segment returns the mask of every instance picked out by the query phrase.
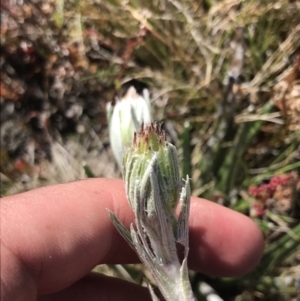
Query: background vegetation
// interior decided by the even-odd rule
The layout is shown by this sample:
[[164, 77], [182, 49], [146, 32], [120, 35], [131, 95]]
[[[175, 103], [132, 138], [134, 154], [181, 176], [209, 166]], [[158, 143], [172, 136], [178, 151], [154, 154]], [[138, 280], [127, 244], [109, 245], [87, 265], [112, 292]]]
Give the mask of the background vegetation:
[[[193, 288], [199, 300], [207, 300], [202, 288], [204, 283], [210, 285], [223, 300], [300, 300], [300, 179], [300, 1], [216, 0], [156, 0], [152, 1], [130, 0], [89, 0], [85, 1], [41, 0], [22, 1], [2, 0], [1, 5], [1, 148], [0, 152], [1, 194], [8, 195], [41, 186], [94, 176], [120, 177], [109, 147], [105, 106], [122, 93], [122, 85], [133, 79], [146, 83], [150, 89], [155, 119], [163, 122], [170, 140], [178, 147], [182, 165], [182, 173], [191, 175], [194, 195], [205, 197], [248, 215], [256, 221], [265, 235], [266, 247], [263, 259], [255, 271], [241, 279], [215, 279], [204, 275], [191, 273]], [[138, 266], [104, 266], [101, 271], [143, 284], [143, 276], [148, 273]]]

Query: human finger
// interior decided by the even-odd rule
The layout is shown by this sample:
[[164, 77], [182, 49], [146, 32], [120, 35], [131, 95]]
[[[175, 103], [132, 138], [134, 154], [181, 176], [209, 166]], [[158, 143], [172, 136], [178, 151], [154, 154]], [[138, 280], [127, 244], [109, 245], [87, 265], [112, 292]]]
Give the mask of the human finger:
[[[84, 276], [96, 265], [100, 263], [123, 263], [136, 262], [137, 258], [135, 254], [116, 231], [107, 213], [107, 208], [115, 213], [127, 228], [134, 218], [125, 196], [123, 181], [118, 180], [94, 179], [47, 187], [19, 195], [10, 197], [2, 200], [2, 239], [17, 261], [26, 266], [37, 286], [37, 290], [42, 293], [58, 291], [73, 283]], [[253, 267], [260, 258], [263, 244], [260, 232], [250, 220], [242, 215], [211, 202], [195, 198], [192, 202], [190, 225], [190, 266], [196, 270], [220, 276], [226, 275], [231, 276], [243, 274]], [[249, 235], [253, 236], [251, 240], [243, 239]]]
[[61, 291], [51, 294], [40, 296], [37, 301], [83, 301], [81, 300], [90, 301], [97, 301], [101, 300], [103, 301], [107, 300], [112, 301], [125, 301], [129, 300], [134, 301], [138, 301], [142, 300], [147, 301], [151, 299], [148, 289], [145, 287], [119, 279], [102, 275], [97, 273], [89, 273], [89, 274], [65, 289]]

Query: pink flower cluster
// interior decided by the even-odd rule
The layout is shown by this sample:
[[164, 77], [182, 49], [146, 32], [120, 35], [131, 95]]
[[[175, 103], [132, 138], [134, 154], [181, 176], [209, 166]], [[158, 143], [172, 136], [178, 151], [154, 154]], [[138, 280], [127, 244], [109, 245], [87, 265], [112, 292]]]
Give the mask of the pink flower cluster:
[[265, 201], [270, 198], [272, 198], [278, 186], [282, 186], [287, 184], [290, 179], [290, 175], [277, 175], [272, 178], [269, 183], [258, 186], [254, 186], [249, 188], [248, 193], [252, 196], [260, 200]]

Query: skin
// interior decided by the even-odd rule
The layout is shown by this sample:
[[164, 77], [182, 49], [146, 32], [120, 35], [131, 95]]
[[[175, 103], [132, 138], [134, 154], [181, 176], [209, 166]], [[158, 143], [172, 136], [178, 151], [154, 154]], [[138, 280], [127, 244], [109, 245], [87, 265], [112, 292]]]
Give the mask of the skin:
[[[1, 300], [58, 300], [87, 300], [115, 301], [126, 300], [151, 300], [147, 289], [125, 281], [89, 272], [98, 264], [121, 264], [138, 262], [137, 256], [118, 233], [110, 220], [107, 209], [113, 211], [122, 223], [128, 228], [135, 218], [125, 196], [124, 184], [121, 180], [99, 179], [89, 179], [42, 188], [1, 199]], [[214, 203], [203, 199], [193, 198], [191, 203], [190, 222], [190, 241], [189, 268], [209, 275], [237, 277], [249, 272], [260, 260], [263, 250], [263, 238], [257, 226], [250, 219], [243, 215]]]

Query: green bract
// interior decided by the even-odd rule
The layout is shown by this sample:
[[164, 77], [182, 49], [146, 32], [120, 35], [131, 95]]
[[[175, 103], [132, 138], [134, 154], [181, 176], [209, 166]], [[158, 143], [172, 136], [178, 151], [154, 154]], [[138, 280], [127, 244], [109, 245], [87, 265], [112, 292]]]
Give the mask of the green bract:
[[[148, 268], [162, 293], [167, 301], [188, 301], [195, 300], [192, 293], [188, 277], [187, 261], [188, 249], [188, 226], [190, 199], [190, 189], [188, 175], [184, 186], [179, 176], [179, 166], [175, 147], [166, 141], [165, 134], [157, 123], [152, 123], [146, 126], [142, 125], [140, 131], [134, 134], [133, 144], [125, 153], [123, 159], [123, 173], [128, 201], [135, 214], [135, 225], [131, 225], [130, 232], [123, 226], [114, 214], [110, 213], [113, 222], [120, 233], [136, 251], [142, 261]], [[177, 243], [184, 246], [184, 260], [180, 260], [177, 253]], [[175, 209], [181, 200], [179, 217], [175, 217]], [[153, 300], [158, 300], [151, 288], [150, 289]]]
[[[158, 125], [152, 123], [146, 127], [142, 126], [140, 131], [134, 134], [133, 144], [129, 150], [124, 154], [122, 171], [126, 186], [127, 196], [133, 210], [135, 210], [136, 205], [130, 201], [134, 201], [134, 195], [135, 185], [130, 185], [138, 179], [144, 179], [144, 181], [148, 182], [148, 175], [150, 171], [154, 172], [156, 179], [160, 184], [158, 188], [162, 204], [169, 213], [174, 214], [174, 211], [179, 201], [179, 194], [181, 186], [181, 182], [179, 172], [179, 167], [176, 148], [171, 144], [166, 141], [166, 138], [164, 133]], [[152, 212], [153, 208], [147, 208], [149, 216]], [[152, 206], [151, 202], [148, 202], [147, 206], [150, 207]], [[151, 195], [146, 195], [145, 198], [151, 198]], [[152, 191], [148, 188], [147, 192], [148, 194]], [[142, 183], [140, 184], [144, 185], [147, 183]]]

